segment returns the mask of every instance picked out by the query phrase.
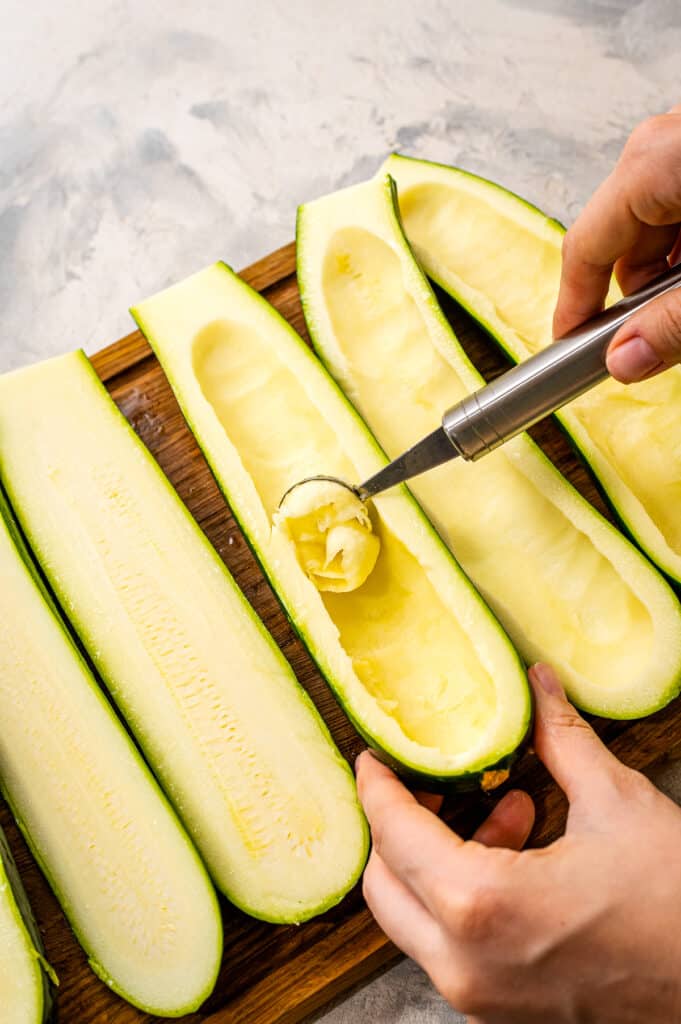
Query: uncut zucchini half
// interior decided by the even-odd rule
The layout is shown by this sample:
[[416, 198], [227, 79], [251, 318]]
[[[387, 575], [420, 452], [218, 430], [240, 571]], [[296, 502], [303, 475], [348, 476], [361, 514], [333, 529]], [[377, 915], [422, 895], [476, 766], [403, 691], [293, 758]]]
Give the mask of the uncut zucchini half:
[[0, 779], [2, 790], [35, 857], [51, 885], [96, 974], [117, 993], [142, 1010], [166, 1016], [180, 1016], [199, 1007], [214, 987], [222, 952], [222, 926], [213, 888], [194, 848], [83, 661], [38, 580], [38, 574], [0, 496]]
[[53, 987], [57, 982], [54, 973], [45, 960], [44, 949], [34, 917], [4, 833], [0, 828], [0, 1004], [3, 1024], [46, 1024], [51, 1019], [53, 1007]]
[[244, 532], [294, 624], [354, 724], [371, 745], [404, 773], [418, 776], [421, 782], [448, 781], [478, 784], [480, 774], [511, 758], [527, 732], [531, 705], [527, 682], [516, 651], [404, 488], [374, 502], [374, 526], [382, 543], [376, 566], [362, 587], [347, 593], [319, 592], [301, 569], [291, 541], [271, 523], [281, 497], [294, 482], [321, 472], [354, 482], [365, 478], [386, 462], [382, 452], [311, 351], [278, 313], [223, 264], [216, 264], [134, 308], [133, 315], [156, 351], [188, 420]]
[[[666, 582], [628, 541], [577, 493], [525, 434], [473, 464], [458, 459], [411, 480], [410, 487], [461, 564], [487, 600], [527, 661], [546, 660], [555, 664], [573, 700], [593, 713], [620, 718], [638, 717], [656, 710], [676, 695], [681, 684], [681, 607]], [[305, 315], [316, 350], [390, 456], [395, 457], [438, 426], [445, 409], [484, 383], [452, 333], [401, 229], [391, 179], [384, 176], [301, 206], [298, 219], [298, 274]]]
[[[516, 363], [549, 344], [552, 338], [552, 316], [558, 293], [564, 228], [536, 208], [500, 186], [459, 169], [393, 155], [383, 166], [397, 182], [404, 229], [428, 275], [470, 312]], [[676, 367], [648, 381], [626, 386], [610, 378], [555, 414], [597, 478], [611, 506], [636, 542], [671, 579], [681, 581], [681, 367]], [[611, 299], [620, 294], [613, 287]]]
[[0, 466], [19, 519], [48, 579], [154, 771], [200, 851], [217, 885], [233, 902], [252, 915], [274, 922], [295, 922], [309, 918], [338, 902], [360, 877], [369, 840], [351, 772], [287, 662], [147, 449], [118, 411], [83, 353], [75, 353], [0, 377]]

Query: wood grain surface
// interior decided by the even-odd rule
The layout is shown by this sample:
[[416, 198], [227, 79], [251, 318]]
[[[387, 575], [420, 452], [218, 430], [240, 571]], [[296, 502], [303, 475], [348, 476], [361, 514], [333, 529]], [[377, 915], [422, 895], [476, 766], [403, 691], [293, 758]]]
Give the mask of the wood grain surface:
[[[186, 1024], [295, 1024], [399, 954], [373, 922], [357, 888], [337, 908], [302, 926], [275, 926], [252, 920], [222, 900], [225, 935], [224, 962], [215, 991], [201, 1011], [181, 1019]], [[159, 365], [138, 331], [94, 356], [93, 363], [117, 403], [161, 465], [285, 653], [325, 719], [344, 755], [351, 761], [363, 747], [285, 617], [239, 531], [185, 423]], [[48, 957], [61, 979], [58, 999], [60, 1024], [147, 1024], [155, 1019], [128, 1006], [92, 974], [51, 892], [27, 850], [6, 806], [0, 803], [0, 823], [5, 827], [44, 937]], [[681, 743], [681, 701], [651, 717], [636, 723], [596, 722], [596, 727], [617, 755], [633, 768], [647, 768]], [[306, 337], [295, 274], [295, 249], [291, 244], [249, 267], [242, 276], [262, 293]], [[512, 781], [530, 791], [539, 809], [532, 844], [543, 845], [562, 833], [565, 814], [565, 800], [530, 751], [523, 759]], [[588, 473], [580, 464], [553, 422], [542, 424], [534, 433], [551, 459], [594, 505], [607, 513]], [[469, 355], [488, 378], [507, 365], [489, 341], [454, 303], [441, 296], [442, 303]], [[488, 813], [498, 796], [468, 795], [446, 804], [445, 817], [465, 835]]]

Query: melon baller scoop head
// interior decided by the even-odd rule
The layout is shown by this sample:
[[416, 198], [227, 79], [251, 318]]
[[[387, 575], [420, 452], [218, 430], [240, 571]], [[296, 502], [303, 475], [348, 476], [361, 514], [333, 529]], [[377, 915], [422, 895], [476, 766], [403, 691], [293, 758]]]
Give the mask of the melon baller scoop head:
[[312, 480], [336, 483], [350, 489], [362, 502], [458, 456], [470, 462], [476, 460], [592, 388], [609, 376], [604, 360], [608, 346], [620, 327], [635, 313], [653, 299], [681, 285], [681, 263], [651, 281], [643, 288], [629, 295], [453, 406], [445, 412], [440, 426], [363, 483], [356, 486], [329, 475], [314, 476], [298, 482], [288, 489], [282, 500], [295, 488]]

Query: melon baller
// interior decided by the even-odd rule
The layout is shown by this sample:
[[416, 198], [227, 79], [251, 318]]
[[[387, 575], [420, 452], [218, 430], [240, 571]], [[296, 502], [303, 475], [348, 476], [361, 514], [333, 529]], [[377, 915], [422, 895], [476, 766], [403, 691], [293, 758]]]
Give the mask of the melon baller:
[[294, 484], [286, 493], [312, 479], [342, 484], [364, 501], [458, 456], [472, 462], [488, 453], [590, 389], [609, 376], [605, 363], [606, 350], [618, 329], [636, 312], [655, 298], [681, 285], [681, 264], [677, 264], [636, 292], [629, 295], [456, 404], [445, 412], [440, 426], [363, 483], [355, 486], [331, 476], [313, 476]]

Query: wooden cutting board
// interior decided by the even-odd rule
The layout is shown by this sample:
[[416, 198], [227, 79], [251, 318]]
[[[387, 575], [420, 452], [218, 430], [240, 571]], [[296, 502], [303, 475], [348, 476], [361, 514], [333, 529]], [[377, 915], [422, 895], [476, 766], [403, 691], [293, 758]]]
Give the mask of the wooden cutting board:
[[[184, 1024], [294, 1024], [399, 955], [373, 922], [357, 888], [340, 906], [301, 927], [275, 926], [252, 920], [223, 901], [226, 953], [216, 989], [202, 1011], [183, 1018]], [[287, 621], [239, 531], [185, 423], [158, 364], [139, 331], [95, 355], [93, 363], [122, 411], [145, 441], [279, 643], [328, 724], [342, 752], [351, 761], [363, 747]], [[28, 851], [5, 805], [0, 803], [0, 822], [6, 830], [45, 940], [47, 955], [61, 979], [58, 998], [60, 1024], [144, 1024], [158, 1019], [136, 1011], [109, 991], [92, 973], [55, 900]], [[681, 743], [681, 700], [641, 723], [597, 722], [598, 729], [621, 760], [636, 768], [647, 768]], [[306, 337], [295, 274], [295, 251], [292, 243], [248, 268], [242, 276], [265, 296]], [[566, 810], [563, 797], [530, 752], [521, 764], [513, 780], [531, 792], [539, 808], [533, 844], [544, 844], [562, 832]], [[554, 462], [601, 511], [606, 511], [592, 481], [552, 422], [541, 426], [535, 435]], [[453, 303], [442, 296], [443, 305], [473, 361], [490, 378], [506, 366], [489, 341]], [[472, 795], [451, 802], [445, 809], [446, 818], [466, 835], [492, 807], [495, 797]]]

